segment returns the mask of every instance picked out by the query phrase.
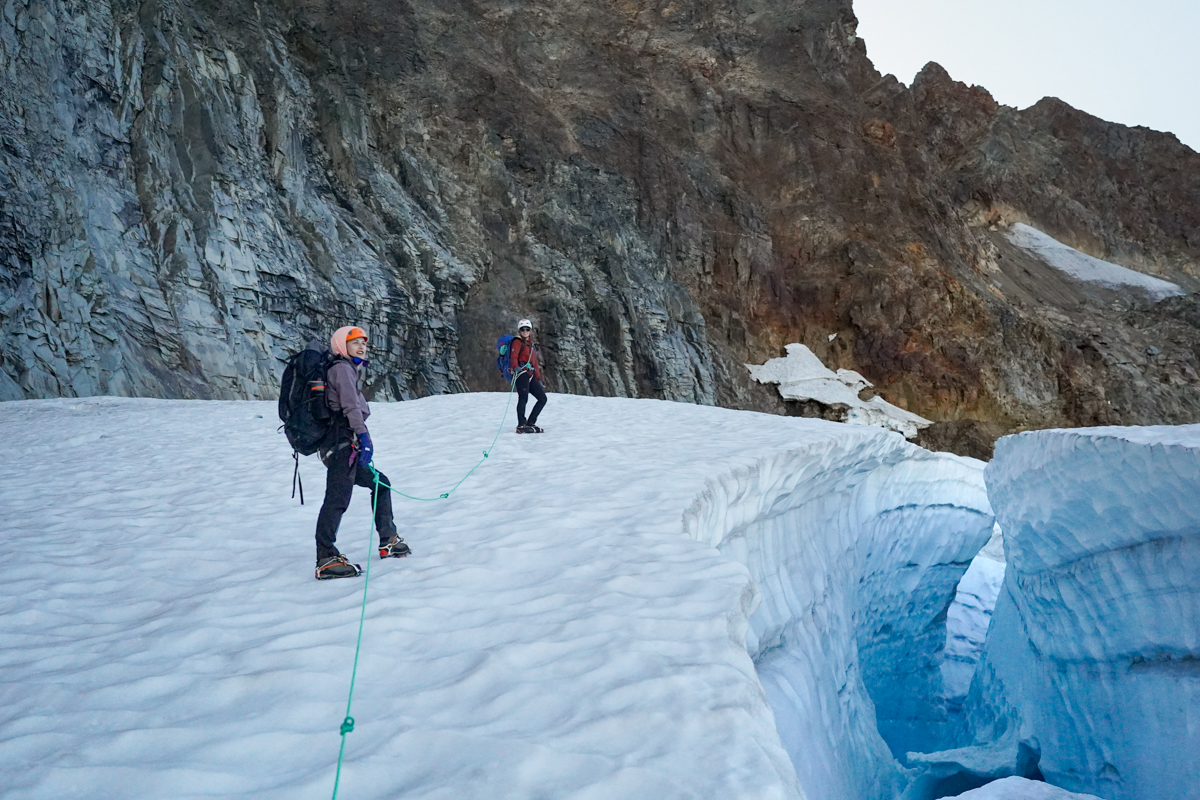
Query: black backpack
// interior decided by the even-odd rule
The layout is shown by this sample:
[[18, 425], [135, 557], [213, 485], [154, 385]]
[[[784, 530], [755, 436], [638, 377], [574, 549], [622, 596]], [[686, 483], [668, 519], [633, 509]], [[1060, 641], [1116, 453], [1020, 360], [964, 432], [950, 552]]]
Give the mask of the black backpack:
[[[325, 393], [326, 372], [333, 360], [332, 354], [315, 338], [301, 351], [288, 357], [282, 379], [278, 405], [279, 417], [283, 423], [281, 427], [294, 451], [293, 498], [299, 481], [298, 464], [299, 455], [312, 455], [326, 442], [333, 430], [333, 415], [326, 402]], [[300, 483], [300, 500], [304, 504], [302, 483]]]
[[301, 455], [309, 455], [315, 453], [325, 441], [332, 428], [332, 414], [325, 400], [325, 374], [332, 361], [332, 356], [318, 340], [313, 340], [301, 351], [289, 357], [283, 374], [278, 404], [279, 417], [283, 423], [282, 428], [294, 450]]

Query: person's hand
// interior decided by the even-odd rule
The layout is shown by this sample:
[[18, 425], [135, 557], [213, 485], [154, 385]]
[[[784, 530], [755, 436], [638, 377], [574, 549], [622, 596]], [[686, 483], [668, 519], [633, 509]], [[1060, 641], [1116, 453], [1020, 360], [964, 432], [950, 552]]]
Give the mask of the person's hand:
[[368, 432], [364, 432], [357, 435], [358, 441], [358, 465], [361, 467], [366, 467], [371, 463], [373, 455], [373, 444]]

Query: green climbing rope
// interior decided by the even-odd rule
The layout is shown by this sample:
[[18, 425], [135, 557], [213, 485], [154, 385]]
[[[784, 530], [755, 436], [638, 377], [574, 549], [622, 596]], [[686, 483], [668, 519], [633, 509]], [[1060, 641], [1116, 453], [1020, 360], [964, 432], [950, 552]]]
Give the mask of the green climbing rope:
[[[371, 543], [374, 532], [372, 523], [369, 533], [366, 569], [364, 575], [364, 588], [360, 612], [360, 620], [346, 710], [346, 714], [340, 728], [341, 741], [332, 796], [332, 800], [336, 800], [340, 781], [340, 775], [345, 749], [346, 735], [354, 730], [355, 721], [351, 715], [351, 708], [364, 626], [371, 564]], [[373, 523], [377, 509], [379, 480], [378, 473], [372, 465], [371, 469], [375, 476], [376, 485], [373, 491], [373, 503], [371, 519]]]
[[492, 442], [487, 449], [483, 451], [481, 459], [456, 483], [447, 491], [435, 497], [418, 497], [404, 493], [385, 483], [379, 481], [379, 477], [372, 464], [371, 468], [376, 480], [377, 484], [386, 488], [407, 499], [423, 502], [433, 502], [446, 499], [464, 483], [478, 467], [488, 459], [503, 429], [511, 403], [517, 380], [525, 370], [523, 369], [515, 374], [511, 383], [505, 410]]
[[378, 489], [382, 486], [408, 499], [425, 502], [430, 502], [449, 498], [490, 455], [496, 444], [506, 421], [517, 379], [524, 370], [515, 373], [511, 383], [505, 410], [492, 442], [483, 453], [483, 457], [456, 483], [448, 491], [432, 498], [417, 497], [400, 492], [382, 481], [372, 461], [368, 466], [374, 478], [373, 503], [371, 521], [369, 528], [367, 564], [364, 574], [364, 588], [360, 612], [360, 619], [345, 716], [340, 726], [341, 741], [332, 796], [332, 800], [336, 800], [338, 792], [346, 742], [346, 735], [354, 730], [355, 721], [351, 715], [352, 702], [365, 620], [371, 562], [371, 542], [374, 535], [374, 523], [378, 500]]

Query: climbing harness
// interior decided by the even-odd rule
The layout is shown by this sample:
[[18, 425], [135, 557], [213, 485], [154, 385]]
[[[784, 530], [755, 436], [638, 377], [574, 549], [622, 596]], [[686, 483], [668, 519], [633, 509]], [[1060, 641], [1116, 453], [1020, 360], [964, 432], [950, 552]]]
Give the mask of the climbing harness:
[[341, 740], [333, 790], [332, 800], [336, 800], [338, 792], [346, 742], [346, 735], [354, 730], [355, 721], [351, 714], [351, 709], [364, 626], [371, 564], [371, 541], [374, 534], [374, 521], [378, 503], [378, 488], [384, 487], [403, 497], [417, 501], [432, 502], [449, 498], [490, 455], [504, 426], [511, 404], [512, 396], [518, 377], [526, 371], [523, 367], [513, 377], [504, 413], [492, 442], [483, 453], [482, 458], [456, 483], [447, 491], [435, 497], [425, 498], [406, 494], [395, 489], [382, 481], [372, 461], [368, 466], [374, 478], [373, 505], [370, 525], [368, 529], [368, 551], [367, 564], [364, 573], [364, 587], [360, 613], [360, 618], [345, 716], [339, 728]]

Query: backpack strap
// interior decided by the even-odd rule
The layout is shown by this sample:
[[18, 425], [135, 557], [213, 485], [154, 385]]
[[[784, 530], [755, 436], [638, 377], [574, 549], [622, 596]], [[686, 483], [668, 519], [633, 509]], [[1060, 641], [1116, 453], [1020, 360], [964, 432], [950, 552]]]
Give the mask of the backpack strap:
[[340, 362], [344, 362], [350, 366], [354, 372], [356, 377], [355, 385], [357, 386], [361, 378], [358, 372], [358, 368], [349, 358], [330, 352], [327, 358], [324, 371], [324, 378], [326, 382], [325, 403], [330, 413], [332, 422], [329, 433], [329, 441], [331, 445], [339, 449], [348, 441], [353, 441], [354, 435], [347, 417], [344, 411], [335, 412], [328, 406], [329, 372], [332, 367]]
[[304, 505], [304, 500], [302, 482], [298, 472], [299, 456], [297, 451], [293, 449], [293, 456], [295, 464], [294, 468], [292, 494], [292, 498], [295, 500], [297, 484], [299, 485], [300, 499], [301, 505]]
[[521, 337], [516, 337], [515, 341], [519, 342], [517, 352], [518, 368], [523, 368], [529, 365], [532, 357], [534, 346], [531, 342], [527, 342]]

